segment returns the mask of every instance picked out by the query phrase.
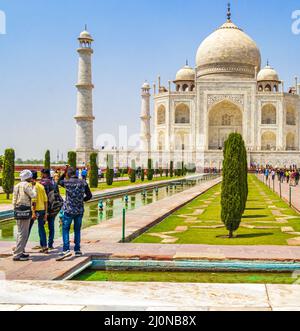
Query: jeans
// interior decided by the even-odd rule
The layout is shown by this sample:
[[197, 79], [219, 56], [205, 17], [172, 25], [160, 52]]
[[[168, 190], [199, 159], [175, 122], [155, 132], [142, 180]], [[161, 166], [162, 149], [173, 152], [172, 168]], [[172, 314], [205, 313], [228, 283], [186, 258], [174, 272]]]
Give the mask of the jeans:
[[[55, 217], [53, 216], [49, 216], [47, 220], [48, 222], [49, 235], [48, 242], [48, 247], [51, 248], [52, 248], [54, 244], [55, 232]], [[39, 224], [39, 236], [43, 238], [43, 240], [40, 239], [40, 245], [42, 248], [46, 248], [47, 247], [47, 243], [45, 246], [45, 237], [44, 237], [46, 234], [45, 229], [43, 229], [45, 225], [45, 222], [41, 221]], [[31, 220], [30, 225], [28, 237], [29, 239], [31, 231], [35, 221], [33, 220]], [[47, 237], [46, 239], [46, 244], [47, 242]]]
[[49, 216], [47, 221], [48, 221], [49, 236], [48, 241], [48, 247], [51, 248], [53, 247], [55, 234], [55, 217], [53, 216]]
[[83, 215], [72, 215], [65, 213], [63, 219], [62, 223], [63, 235], [63, 251], [65, 252], [70, 250], [70, 237], [69, 239], [71, 225], [74, 220], [74, 235], [75, 249], [74, 247], [75, 252], [76, 252], [80, 251], [81, 247], [80, 248], [81, 238], [81, 230]]
[[47, 237], [45, 229], [45, 219], [44, 221], [45, 215], [45, 211], [38, 211], [36, 212], [37, 216], [38, 224], [38, 228], [40, 240], [40, 244], [42, 248], [47, 248]]

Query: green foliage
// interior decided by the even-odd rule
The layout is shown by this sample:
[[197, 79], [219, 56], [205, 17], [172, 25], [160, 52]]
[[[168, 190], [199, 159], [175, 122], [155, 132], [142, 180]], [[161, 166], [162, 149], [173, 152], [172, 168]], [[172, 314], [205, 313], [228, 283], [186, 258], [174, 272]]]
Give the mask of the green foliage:
[[148, 181], [152, 181], [153, 180], [154, 172], [152, 164], [152, 162], [153, 164], [152, 159], [148, 159], [148, 163], [147, 176]]
[[185, 174], [190, 173], [196, 173], [196, 165], [193, 163], [188, 163], [187, 167], [185, 169]]
[[163, 168], [161, 167], [160, 166], [159, 171], [160, 177], [163, 177]]
[[106, 182], [108, 186], [111, 186], [113, 184], [114, 178], [113, 160], [113, 156], [111, 155], [107, 155], [107, 161], [106, 178]]
[[134, 169], [130, 169], [130, 173], [129, 178], [130, 176], [130, 181], [131, 183], [135, 183], [136, 181], [136, 170]]
[[0, 155], [0, 169], [2, 169], [4, 162], [4, 156]]
[[98, 172], [97, 157], [97, 153], [92, 153], [90, 156], [90, 164], [89, 179], [89, 183], [91, 188], [97, 188], [98, 186]]
[[15, 151], [12, 149], [9, 149], [5, 150], [3, 166], [3, 175], [2, 184], [3, 190], [6, 194], [8, 200], [13, 192], [15, 179]]
[[19, 158], [15, 160], [15, 164], [22, 165], [42, 165], [44, 164], [44, 160], [33, 159], [27, 160], [23, 160]]
[[48, 149], [45, 154], [44, 164], [44, 168], [47, 169], [49, 169], [50, 171], [51, 165], [50, 152]]
[[76, 152], [72, 151], [68, 152], [68, 163], [70, 166], [71, 167], [75, 169], [77, 168], [77, 156]]
[[182, 162], [178, 162], [175, 170], [175, 176], [178, 176], [179, 177], [183, 175], [183, 164]]
[[142, 166], [141, 173], [141, 181], [144, 182], [145, 178], [145, 170]]
[[114, 170], [109, 168], [107, 168], [106, 171], [106, 181], [107, 185], [111, 186], [113, 184], [114, 176]]
[[229, 237], [232, 238], [235, 231], [239, 229], [239, 228], [246, 204], [245, 200], [248, 194], [248, 188], [246, 193], [247, 182], [246, 184], [247, 176], [245, 164], [246, 149], [241, 134], [232, 133], [225, 143], [224, 154], [223, 175], [221, 202], [222, 209], [221, 218], [226, 227], [229, 232]]
[[174, 175], [174, 163], [172, 160], [170, 163], [170, 177], [172, 178]]
[[169, 171], [168, 167], [165, 171], [166, 178], [167, 177], [169, 177]]
[[129, 175], [130, 181], [131, 183], [135, 183], [136, 181], [136, 167], [135, 162], [136, 161], [132, 160], [132, 163]]

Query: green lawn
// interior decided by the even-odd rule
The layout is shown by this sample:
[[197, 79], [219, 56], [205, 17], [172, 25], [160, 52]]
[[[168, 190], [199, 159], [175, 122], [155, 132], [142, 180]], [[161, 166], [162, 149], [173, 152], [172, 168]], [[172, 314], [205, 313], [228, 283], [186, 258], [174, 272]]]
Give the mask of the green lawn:
[[6, 194], [0, 194], [0, 204], [11, 204], [12, 200], [11, 197], [12, 199], [12, 195], [10, 195], [10, 199], [8, 201], [6, 198]]
[[[163, 238], [151, 236], [152, 233], [161, 234], [167, 232], [172, 232], [165, 234], [178, 239], [175, 244], [197, 244], [220, 245], [288, 245], [287, 240], [298, 236], [284, 233], [281, 230], [282, 227], [293, 227], [295, 232], [300, 232], [300, 215], [291, 208], [253, 175], [249, 175], [249, 195], [247, 204], [247, 208], [243, 217], [241, 226], [234, 239], [229, 239], [225, 237], [228, 233], [225, 228], [211, 228], [215, 226], [222, 226], [221, 217], [220, 195], [221, 185], [210, 190], [192, 202], [176, 212], [138, 238], [133, 241], [136, 243], [164, 243]], [[294, 216], [295, 219], [285, 220], [286, 224], [278, 223], [276, 218], [280, 220], [281, 216], [274, 216], [271, 210], [278, 210], [285, 216]], [[188, 230], [174, 234], [175, 229], [180, 226], [186, 226]], [[247, 228], [243, 226], [258, 227], [274, 227], [272, 228]], [[208, 228], [199, 228], [204, 226]], [[205, 211], [201, 214], [201, 210]]]
[[99, 281], [106, 282], [104, 281], [121, 282], [157, 282], [180, 283], [232, 283], [271, 284], [293, 284], [295, 280], [290, 273], [229, 273], [188, 272], [149, 272], [127, 271], [93, 271], [87, 270], [77, 276], [74, 280], [81, 281]]

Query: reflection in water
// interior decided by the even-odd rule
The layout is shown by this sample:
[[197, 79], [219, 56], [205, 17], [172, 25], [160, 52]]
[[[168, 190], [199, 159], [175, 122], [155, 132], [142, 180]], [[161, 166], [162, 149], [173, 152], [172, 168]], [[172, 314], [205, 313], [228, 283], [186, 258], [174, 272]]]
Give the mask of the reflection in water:
[[[122, 215], [123, 208], [125, 208], [129, 211], [136, 209], [140, 207], [160, 200], [164, 198], [181, 192], [188, 189], [192, 186], [196, 185], [196, 182], [188, 182], [182, 181], [175, 185], [171, 184], [167, 186], [159, 188], [156, 188], [138, 193], [130, 194], [126, 200], [126, 196], [117, 198], [103, 200], [103, 210], [100, 209], [101, 205], [100, 201], [87, 204], [85, 209], [85, 213], [83, 221], [83, 227], [85, 228], [96, 225], [100, 223]], [[0, 240], [9, 241], [14, 241], [16, 236], [16, 225], [14, 220], [10, 222], [0, 223]], [[39, 242], [38, 229], [37, 224], [35, 224], [32, 230], [30, 241]], [[55, 224], [56, 230], [56, 239], [61, 238], [61, 228], [58, 216]]]

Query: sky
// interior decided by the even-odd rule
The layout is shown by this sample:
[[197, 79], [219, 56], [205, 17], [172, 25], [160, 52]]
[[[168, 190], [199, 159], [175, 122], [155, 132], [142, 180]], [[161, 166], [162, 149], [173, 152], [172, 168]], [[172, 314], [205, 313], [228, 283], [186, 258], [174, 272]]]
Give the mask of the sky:
[[[76, 88], [78, 55], [76, 51], [78, 44], [76, 39], [86, 23], [94, 38], [93, 75], [94, 90], [95, 138], [101, 134], [118, 134], [119, 125], [127, 125], [129, 134], [138, 134], [140, 126], [140, 87], [146, 79], [152, 84], [160, 74], [163, 84], [175, 78], [176, 72], [185, 64], [186, 58], [193, 67], [197, 49], [203, 40], [226, 20], [227, 0], [52, 0], [0, 0], [0, 8], [6, 15], [6, 33], [0, 36], [0, 155], [7, 147], [15, 148], [17, 157], [25, 159], [42, 158], [47, 149], [51, 149], [52, 159], [56, 159], [57, 151], [66, 155], [67, 151], [74, 149], [75, 137]], [[232, 20], [256, 41], [261, 51], [264, 65], [268, 58], [271, 65], [276, 68], [287, 87], [293, 85], [295, 75], [300, 76], [300, 34], [292, 34], [292, 13], [296, 10], [300, 10], [300, 3], [296, 0], [232, 0]]]

